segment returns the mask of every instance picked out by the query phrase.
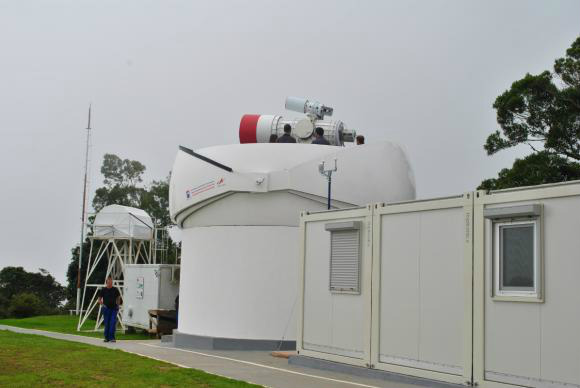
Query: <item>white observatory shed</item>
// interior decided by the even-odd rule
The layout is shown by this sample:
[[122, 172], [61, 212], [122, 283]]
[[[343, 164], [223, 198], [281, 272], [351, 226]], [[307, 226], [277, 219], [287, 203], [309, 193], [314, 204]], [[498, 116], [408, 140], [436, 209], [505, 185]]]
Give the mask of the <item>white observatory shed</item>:
[[[280, 116], [268, 116], [264, 122], [258, 115], [245, 115], [240, 126], [240, 139], [243, 144], [222, 145], [196, 150], [180, 147], [173, 166], [170, 185], [170, 216], [182, 230], [182, 243], [179, 321], [173, 337], [176, 346], [221, 349], [290, 349], [295, 347], [299, 290], [299, 224], [301, 211], [318, 211], [327, 209], [327, 181], [319, 172], [320, 163], [337, 164], [338, 170], [332, 174], [332, 208], [339, 209], [355, 207], [374, 202], [391, 202], [415, 199], [415, 183], [411, 167], [405, 154], [399, 146], [389, 142], [380, 142], [358, 146], [342, 147], [343, 141], [354, 141], [354, 131], [347, 130], [343, 123], [323, 121], [325, 115], [332, 114], [332, 109], [306, 100], [304, 111], [314, 127], [323, 127], [327, 138], [333, 139], [330, 145], [303, 144], [310, 142], [305, 119], [284, 121]], [[298, 144], [263, 144], [269, 127], [272, 134], [280, 133], [283, 123], [289, 123], [293, 129], [300, 125]], [[312, 115], [308, 107], [324, 107], [323, 114]]]

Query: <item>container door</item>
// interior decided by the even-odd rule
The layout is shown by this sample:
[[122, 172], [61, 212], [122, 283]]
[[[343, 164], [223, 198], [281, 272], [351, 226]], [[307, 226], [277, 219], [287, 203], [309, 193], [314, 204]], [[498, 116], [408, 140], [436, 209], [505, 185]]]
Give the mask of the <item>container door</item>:
[[372, 207], [362, 209], [328, 212], [302, 216], [303, 245], [301, 248], [303, 253], [302, 268], [303, 277], [299, 332], [297, 338], [297, 347], [299, 354], [353, 365], [370, 366], [370, 330], [372, 243]]

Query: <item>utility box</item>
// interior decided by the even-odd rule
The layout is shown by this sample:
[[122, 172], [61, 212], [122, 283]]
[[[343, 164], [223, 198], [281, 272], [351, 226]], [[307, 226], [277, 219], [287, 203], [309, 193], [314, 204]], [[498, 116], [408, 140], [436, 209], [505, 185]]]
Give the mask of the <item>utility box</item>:
[[179, 290], [179, 266], [167, 264], [131, 264], [124, 267], [124, 280], [123, 311], [122, 316], [123, 324], [127, 326], [145, 329], [150, 329], [150, 323], [149, 310], [175, 310], [175, 300]]

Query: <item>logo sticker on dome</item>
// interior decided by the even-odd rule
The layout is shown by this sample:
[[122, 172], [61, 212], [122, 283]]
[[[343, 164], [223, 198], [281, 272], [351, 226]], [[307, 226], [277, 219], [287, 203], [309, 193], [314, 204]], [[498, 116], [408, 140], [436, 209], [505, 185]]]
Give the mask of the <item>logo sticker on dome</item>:
[[186, 199], [189, 199], [197, 195], [215, 188], [216, 186], [216, 182], [212, 180], [203, 184], [199, 185], [188, 190], [187, 189], [185, 193], [186, 195]]

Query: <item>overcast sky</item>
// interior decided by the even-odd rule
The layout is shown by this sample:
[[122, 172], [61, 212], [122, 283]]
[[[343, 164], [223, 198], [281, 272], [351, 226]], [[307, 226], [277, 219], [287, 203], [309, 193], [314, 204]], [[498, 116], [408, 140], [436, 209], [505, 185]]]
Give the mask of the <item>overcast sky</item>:
[[525, 74], [547, 70], [580, 33], [580, 1], [572, 1], [229, 1], [44, 1], [0, 0], [0, 267], [19, 264], [28, 270], [47, 269], [60, 281], [65, 282], [71, 247], [79, 241], [86, 110], [91, 101], [93, 105], [92, 191], [103, 182], [98, 170], [105, 152], [140, 161], [147, 166], [147, 180], [166, 177], [179, 144], [195, 148], [237, 142], [239, 119], [245, 113], [296, 115], [283, 109], [286, 95], [309, 97], [334, 107], [334, 116], [366, 136], [368, 142], [387, 139], [404, 145], [414, 168], [419, 198], [456, 194], [474, 189], [483, 178], [494, 176], [501, 168], [510, 166], [514, 158], [530, 152], [525, 147], [487, 157], [482, 146], [488, 134], [497, 128], [492, 104], [496, 96]]

